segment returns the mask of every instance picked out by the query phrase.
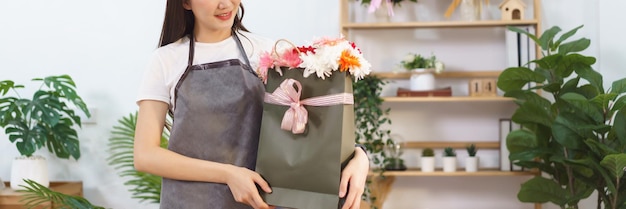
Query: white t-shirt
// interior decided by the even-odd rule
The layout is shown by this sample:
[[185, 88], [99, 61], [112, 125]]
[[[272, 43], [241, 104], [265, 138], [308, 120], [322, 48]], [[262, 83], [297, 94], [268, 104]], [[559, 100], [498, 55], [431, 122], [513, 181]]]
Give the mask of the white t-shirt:
[[[175, 87], [185, 70], [188, 63], [189, 49], [189, 39], [185, 37], [175, 42], [159, 48], [155, 50], [143, 77], [142, 83], [140, 85], [137, 102], [144, 100], [151, 100], [162, 101], [170, 105], [170, 109], [173, 109]], [[208, 63], [232, 59], [239, 59], [245, 63], [245, 61], [238, 47], [235, 38], [231, 37], [220, 42], [212, 43], [195, 43], [195, 53], [193, 63], [194, 65], [199, 64]], [[242, 34], [238, 34], [251, 65], [252, 69], [257, 70], [259, 59], [261, 53], [272, 49], [274, 41], [258, 35], [246, 32], [242, 32]]]

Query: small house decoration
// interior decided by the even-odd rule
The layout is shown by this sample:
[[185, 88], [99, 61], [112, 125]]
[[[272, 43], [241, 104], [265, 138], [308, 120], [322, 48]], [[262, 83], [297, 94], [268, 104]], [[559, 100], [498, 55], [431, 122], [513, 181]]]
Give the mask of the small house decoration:
[[501, 19], [504, 20], [522, 20], [525, 14], [524, 12], [526, 7], [525, 3], [519, 0], [504, 0], [500, 5], [499, 7], [501, 12]]

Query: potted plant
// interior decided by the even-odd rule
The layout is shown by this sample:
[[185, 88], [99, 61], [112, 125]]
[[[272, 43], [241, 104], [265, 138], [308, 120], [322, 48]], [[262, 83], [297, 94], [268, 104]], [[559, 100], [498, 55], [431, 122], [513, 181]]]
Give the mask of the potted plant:
[[19, 90], [26, 86], [16, 84], [11, 80], [0, 81], [0, 127], [4, 128], [11, 142], [15, 144], [21, 155], [13, 160], [11, 174], [11, 188], [18, 190], [24, 184], [23, 179], [31, 179], [44, 186], [49, 186], [46, 159], [40, 156], [35, 156], [34, 153], [41, 148], [45, 147], [59, 158], [66, 159], [72, 158], [79, 159], [80, 155], [79, 142], [75, 126], [81, 127], [81, 119], [74, 110], [82, 111], [89, 118], [90, 113], [85, 103], [76, 91], [76, 85], [70, 76], [64, 75], [31, 79], [40, 86], [33, 94], [31, 98], [21, 97]]
[[387, 162], [385, 165], [385, 170], [402, 171], [407, 169], [401, 156], [402, 155], [404, 150], [404, 146], [403, 143], [400, 143], [394, 140], [391, 144], [387, 144], [386, 147], [386, 156], [388, 156]]
[[602, 75], [592, 68], [597, 58], [578, 54], [590, 45], [590, 40], [586, 38], [568, 41], [582, 26], [573, 29], [559, 36], [561, 29], [556, 26], [543, 32], [540, 38], [516, 28], [509, 27], [510, 30], [527, 35], [541, 48], [542, 58], [531, 61], [532, 68], [528, 65], [509, 68], [503, 71], [499, 77], [497, 86], [505, 92], [504, 96], [514, 98], [518, 107], [512, 117], [514, 122], [522, 125], [523, 129], [512, 131], [507, 136], [507, 148], [510, 152], [509, 157], [517, 165], [543, 172], [545, 175], [539, 175], [522, 184], [518, 194], [518, 199], [523, 202], [545, 203], [551, 202], [563, 208], [578, 208], [578, 202], [589, 197], [595, 189], [597, 193], [597, 208], [617, 209], [623, 207], [626, 202], [626, 189], [624, 171], [626, 164], [626, 99], [626, 79], [622, 78], [614, 81], [609, 89], [604, 89]]
[[436, 59], [436, 56], [425, 57], [419, 54], [409, 53], [400, 63], [403, 68], [411, 73], [410, 82], [410, 89], [414, 91], [420, 91], [431, 90], [435, 89], [435, 77], [433, 73], [441, 73], [444, 69], [444, 64]]
[[433, 172], [435, 168], [435, 157], [434, 150], [431, 148], [426, 148], [422, 150], [422, 153], [420, 161], [421, 163], [421, 171], [424, 172]]
[[455, 172], [456, 170], [456, 163], [457, 165], [456, 158], [456, 154], [455, 150], [451, 147], [446, 147], [445, 149], [444, 147], [443, 166], [443, 172]]
[[466, 147], [466, 149], [468, 153], [468, 158], [467, 156], [465, 163], [466, 161], [465, 171], [468, 172], [476, 172], [478, 169], [478, 157], [476, 156], [477, 150], [475, 144], [470, 144], [470, 145]]

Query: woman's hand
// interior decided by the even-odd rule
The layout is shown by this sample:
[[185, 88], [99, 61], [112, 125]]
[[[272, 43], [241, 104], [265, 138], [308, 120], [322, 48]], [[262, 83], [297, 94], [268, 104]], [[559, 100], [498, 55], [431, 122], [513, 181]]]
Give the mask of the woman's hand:
[[247, 204], [251, 206], [255, 209], [273, 209], [274, 207], [270, 206], [266, 203], [262, 199], [256, 186], [259, 185], [261, 189], [267, 193], [271, 193], [271, 189], [267, 182], [257, 173], [244, 167], [230, 166], [228, 170], [225, 182], [230, 189], [233, 196], [236, 201], [242, 203]]
[[[341, 198], [346, 197], [346, 200], [342, 208], [343, 209], [360, 209], [361, 197], [364, 191], [366, 180], [369, 170], [369, 166], [370, 162], [365, 152], [361, 148], [355, 147], [355, 155], [353, 159], [349, 161], [348, 165], [343, 169], [340, 185], [340, 190], [339, 195]], [[346, 190], [348, 192], [347, 197], [346, 194]]]

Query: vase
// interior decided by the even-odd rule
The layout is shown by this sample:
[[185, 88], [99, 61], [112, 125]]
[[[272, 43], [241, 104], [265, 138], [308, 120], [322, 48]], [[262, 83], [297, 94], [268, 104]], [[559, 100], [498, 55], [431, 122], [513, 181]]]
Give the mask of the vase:
[[370, 13], [369, 14], [367, 6], [364, 10], [367, 14], [366, 22], [377, 22], [381, 23], [390, 22], [391, 20], [387, 9], [387, 5], [384, 1], [377, 10], [376, 8], [376, 10], [372, 13]]
[[435, 77], [431, 70], [424, 69], [413, 69], [410, 78], [410, 90], [415, 91], [423, 91], [434, 90], [435, 88]]
[[42, 186], [49, 187], [48, 165], [45, 157], [39, 156], [33, 156], [29, 157], [21, 156], [14, 159], [12, 163], [10, 185], [11, 189], [16, 190], [25, 189], [21, 186], [28, 186], [24, 180], [24, 179], [28, 179], [36, 182], [42, 185]]
[[461, 0], [460, 6], [459, 7], [461, 20], [466, 21], [475, 21], [480, 20], [481, 14], [481, 0]]
[[424, 172], [432, 172], [434, 171], [435, 163], [435, 157], [431, 157], [423, 156], [421, 158], [421, 171]]
[[445, 156], [447, 157], [443, 157], [443, 172], [455, 172], [456, 170], [456, 157]]
[[478, 166], [479, 158], [477, 156], [471, 157], [466, 158], [465, 171], [468, 172], [477, 172], [478, 168]]
[[398, 6], [394, 6], [393, 11], [394, 11], [394, 15], [390, 17], [390, 21], [393, 22], [411, 22], [415, 21], [416, 13], [414, 3], [409, 2], [405, 2], [407, 3], [396, 5]]

